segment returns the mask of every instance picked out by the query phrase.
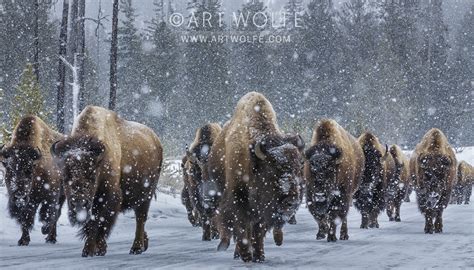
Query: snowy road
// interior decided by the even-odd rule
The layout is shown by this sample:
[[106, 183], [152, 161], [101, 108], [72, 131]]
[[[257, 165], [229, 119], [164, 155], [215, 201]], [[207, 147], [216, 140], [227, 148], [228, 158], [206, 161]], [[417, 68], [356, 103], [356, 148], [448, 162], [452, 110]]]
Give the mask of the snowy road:
[[[297, 215], [298, 224], [285, 226], [285, 238], [283, 246], [277, 247], [273, 242], [271, 235], [265, 241], [266, 262], [262, 264], [244, 263], [239, 260], [233, 260], [233, 245], [225, 252], [216, 252], [217, 241], [209, 242], [201, 242], [200, 228], [194, 228], [189, 225], [184, 208], [179, 198], [164, 194], [158, 194], [158, 200], [152, 203], [149, 220], [146, 226], [150, 240], [148, 251], [141, 255], [128, 255], [133, 240], [135, 227], [133, 212], [120, 216], [108, 243], [108, 252], [105, 257], [81, 258], [82, 242], [75, 236], [78, 229], [70, 227], [66, 215], [61, 215], [58, 232], [58, 241], [56, 245], [45, 244], [38, 223], [32, 233], [30, 247], [17, 247], [16, 243], [20, 236], [20, 229], [8, 216], [6, 205], [6, 189], [0, 186], [0, 268], [16, 269], [20, 268], [49, 269], [60, 268], [94, 269], [101, 268], [128, 268], [193, 269], [197, 268], [216, 269], [245, 268], [264, 268], [298, 269], [333, 268], [380, 269], [389, 268], [412, 269], [428, 268], [451, 269], [455, 268], [474, 269], [474, 201], [469, 205], [449, 205], [444, 214], [444, 233], [429, 235], [423, 233], [424, 219], [417, 209], [413, 193], [411, 203], [403, 203], [401, 213], [402, 223], [389, 222], [385, 214], [380, 217], [380, 229], [359, 230], [360, 216], [352, 207], [348, 219], [350, 240], [333, 243], [315, 240], [317, 225], [305, 207], [301, 207]], [[474, 162], [474, 151], [467, 151], [460, 155], [462, 159]]]
[[445, 233], [437, 235], [424, 235], [423, 230], [423, 218], [419, 213], [414, 202], [404, 204], [402, 208], [402, 223], [389, 223], [385, 215], [381, 216], [380, 229], [363, 230], [358, 228], [360, 220], [359, 214], [352, 208], [349, 217], [349, 241], [333, 243], [315, 240], [316, 224], [305, 207], [300, 209], [297, 216], [298, 224], [286, 226], [284, 246], [278, 247], [274, 245], [270, 236], [266, 240], [266, 262], [262, 264], [245, 264], [239, 260], [232, 260], [233, 249], [220, 253], [214, 250], [218, 242], [201, 242], [200, 237], [200, 229], [191, 227], [187, 222], [184, 208], [180, 204], [180, 199], [161, 193], [153, 204], [147, 229], [150, 240], [150, 249], [142, 255], [127, 255], [133, 240], [135, 224], [132, 212], [121, 216], [108, 243], [109, 248], [106, 257], [81, 258], [82, 243], [75, 237], [76, 229], [70, 227], [65, 214], [61, 217], [58, 235], [58, 243], [54, 245], [45, 244], [38, 224], [32, 234], [32, 240], [29, 247], [17, 247], [16, 243], [20, 235], [19, 229], [13, 221], [7, 217], [5, 189], [1, 189], [0, 216], [2, 220], [0, 231], [0, 268], [95, 268], [115, 268], [119, 267], [138, 268], [180, 269], [185, 268], [227, 269], [232, 268], [353, 268], [425, 268], [438, 267], [442, 269], [463, 268], [474, 268], [474, 233], [474, 201], [469, 205], [450, 205], [445, 212]]

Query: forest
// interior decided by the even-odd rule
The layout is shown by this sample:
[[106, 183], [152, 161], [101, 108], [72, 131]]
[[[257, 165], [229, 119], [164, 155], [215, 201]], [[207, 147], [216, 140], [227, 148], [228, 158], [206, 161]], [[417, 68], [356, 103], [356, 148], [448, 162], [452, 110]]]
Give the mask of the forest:
[[[278, 11], [270, 1], [246, 0], [234, 10], [224, 9], [222, 0], [153, 0], [153, 19], [147, 19], [137, 11], [143, 1], [121, 0], [108, 1], [64, 0], [4, 0], [0, 5], [0, 120], [3, 138], [7, 138], [20, 117], [29, 113], [37, 114], [60, 131], [67, 132], [71, 129], [74, 116], [89, 104], [112, 108], [125, 118], [143, 123], [153, 128], [162, 140], [166, 156], [179, 156], [192, 140], [196, 128], [210, 122], [224, 123], [229, 119], [238, 100], [249, 91], [262, 92], [273, 104], [283, 131], [300, 133], [307, 141], [315, 124], [320, 118], [334, 118], [356, 137], [366, 130], [374, 131], [384, 142], [396, 143], [408, 149], [414, 145], [429, 128], [436, 127], [445, 132], [454, 147], [474, 145], [474, 84], [474, 4], [466, 9], [457, 30], [447, 26], [444, 9], [451, 7], [441, 0], [358, 0], [338, 1], [337, 8], [332, 0], [286, 0]], [[253, 34], [260, 37], [277, 36], [291, 36], [291, 42], [183, 42], [182, 37], [201, 33]], [[271, 14], [284, 11], [287, 21], [276, 24], [246, 24], [218, 23], [219, 13], [230, 16]], [[212, 23], [175, 27], [171, 19], [173, 14], [182, 14], [184, 18], [209, 16]], [[88, 4], [98, 8], [94, 13], [86, 12]], [[301, 18], [295, 25], [295, 17]]]

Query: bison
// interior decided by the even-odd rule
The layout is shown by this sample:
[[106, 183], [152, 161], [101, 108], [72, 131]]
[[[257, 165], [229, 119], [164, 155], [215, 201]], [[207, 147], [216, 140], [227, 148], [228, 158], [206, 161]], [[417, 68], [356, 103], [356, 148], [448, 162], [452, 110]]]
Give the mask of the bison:
[[217, 250], [225, 250], [229, 247], [231, 237], [235, 237], [236, 243], [234, 258], [240, 258], [246, 262], [250, 261], [259, 262], [264, 261], [264, 238], [268, 230], [275, 226], [279, 227], [293, 216], [300, 203], [303, 158], [301, 154], [304, 148], [303, 139], [298, 135], [284, 135], [280, 130], [277, 124], [275, 113], [269, 101], [262, 94], [251, 92], [242, 97], [236, 107], [233, 117], [225, 126], [213, 145], [209, 159], [209, 180], [204, 183], [203, 190], [210, 208], [218, 210], [220, 242]]
[[[202, 226], [203, 230], [202, 241], [210, 241], [212, 237], [217, 238], [217, 230], [215, 227], [215, 214], [211, 208], [207, 207], [207, 202], [203, 200], [206, 196], [202, 196], [202, 177], [207, 177], [208, 159], [211, 148], [215, 140], [221, 131], [221, 127], [217, 123], [212, 123], [199, 128], [196, 132], [195, 140], [187, 151], [185, 158], [187, 162], [184, 164], [185, 170], [185, 185], [183, 189], [183, 193], [187, 198], [192, 209], [193, 217], [199, 219], [198, 223]], [[188, 208], [188, 219], [190, 212]]]
[[457, 163], [454, 151], [449, 144], [447, 139], [441, 130], [435, 128], [428, 131], [417, 146], [410, 160], [410, 170], [415, 178], [415, 188], [419, 210], [425, 217], [425, 233], [441, 233], [443, 229], [442, 215], [444, 210], [448, 204], [453, 187], [456, 182]]
[[354, 195], [354, 206], [361, 212], [362, 218], [360, 228], [379, 228], [378, 219], [379, 213], [385, 209], [385, 191], [387, 184], [387, 179], [390, 178], [394, 171], [394, 162], [388, 151], [388, 146], [384, 148], [380, 143], [377, 137], [370, 132], [366, 132], [360, 136], [358, 140], [363, 150], [365, 158], [365, 167], [359, 188]]
[[409, 181], [410, 177], [409, 170], [409, 162], [398, 145], [392, 145], [389, 151], [394, 161], [395, 165], [395, 171], [388, 180], [386, 191], [386, 212], [389, 218], [389, 221], [401, 222], [400, 213], [400, 207], [403, 201], [406, 196], [409, 186]]
[[54, 142], [63, 138], [63, 135], [49, 128], [48, 125], [39, 118], [35, 116], [26, 116], [21, 119], [13, 131], [13, 136], [10, 142], [6, 146], [2, 146], [0, 150], [0, 158], [6, 169], [5, 180], [9, 196], [8, 203], [9, 214], [21, 225], [22, 235], [17, 245], [24, 246], [29, 245], [30, 239], [29, 233], [33, 227], [35, 215], [39, 207], [39, 219], [43, 224], [41, 232], [46, 235], [46, 243], [56, 243], [56, 224], [60, 214], [62, 205], [65, 200], [61, 185], [61, 173], [53, 160], [49, 150], [51, 146]]
[[109, 236], [119, 213], [129, 209], [134, 210], [136, 221], [135, 239], [130, 250], [130, 254], [140, 254], [148, 249], [148, 240], [145, 228], [149, 207], [157, 184], [161, 169], [163, 153], [160, 141], [156, 134], [149, 128], [141, 124], [124, 120], [114, 112], [96, 106], [87, 106], [76, 119], [70, 136], [53, 144], [51, 150], [65, 177], [65, 182], [64, 186], [69, 208], [69, 218], [72, 225], [82, 226], [80, 234], [85, 241], [82, 257], [106, 255], [107, 246], [106, 240]]
[[464, 204], [469, 204], [470, 197], [472, 192], [472, 185], [474, 182], [474, 168], [465, 161], [461, 161], [458, 166], [457, 175], [457, 182], [453, 190], [451, 197], [451, 203], [456, 203], [461, 205], [464, 200]]
[[306, 182], [306, 199], [309, 210], [318, 223], [319, 230], [316, 239], [324, 239], [328, 233], [327, 242], [336, 241], [336, 219], [340, 218], [342, 221], [340, 232], [340, 240], [348, 240], [347, 216], [353, 195], [358, 188], [363, 173], [365, 160], [363, 151], [357, 140], [344, 129], [335, 120], [321, 120], [314, 130], [310, 148], [305, 153], [306, 161], [305, 163], [304, 174]]

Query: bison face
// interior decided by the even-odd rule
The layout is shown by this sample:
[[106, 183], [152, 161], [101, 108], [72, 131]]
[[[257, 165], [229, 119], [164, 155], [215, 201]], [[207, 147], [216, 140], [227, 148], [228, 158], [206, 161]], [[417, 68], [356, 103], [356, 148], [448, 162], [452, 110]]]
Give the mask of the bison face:
[[301, 202], [302, 170], [302, 163], [303, 159], [301, 153], [304, 146], [303, 139], [299, 136], [290, 136], [283, 138], [277, 138], [267, 137], [257, 142], [254, 147], [254, 152], [257, 159], [257, 166], [259, 177], [270, 180], [273, 185], [272, 189], [275, 201], [278, 202], [276, 211], [284, 221], [288, 220], [296, 211]]
[[320, 210], [323, 213], [327, 212], [332, 201], [335, 198], [339, 195], [336, 178], [339, 167], [342, 161], [342, 151], [338, 146], [327, 144], [319, 144], [312, 147], [306, 151], [305, 155], [309, 168], [311, 174], [308, 178], [309, 184], [308, 189], [310, 189], [313, 196], [308, 199], [312, 204], [316, 205], [316, 209]]
[[425, 205], [428, 209], [432, 209], [437, 208], [439, 202], [443, 193], [445, 193], [446, 188], [448, 180], [447, 179], [451, 167], [453, 163], [451, 159], [443, 155], [426, 155], [424, 156], [420, 156], [418, 160], [421, 175], [420, 188], [420, 193], [424, 194], [425, 200]]
[[5, 180], [11, 201], [18, 207], [24, 207], [29, 201], [33, 186], [35, 174], [35, 168], [41, 156], [41, 152], [38, 148], [34, 148], [28, 145], [15, 145], [10, 147], [2, 147], [0, 151], [1, 160], [6, 170]]
[[98, 140], [89, 138], [77, 140], [69, 139], [55, 143], [51, 149], [56, 161], [61, 169], [64, 176], [64, 188], [66, 196], [68, 200], [69, 214], [70, 222], [74, 225], [84, 224], [92, 218], [93, 203], [97, 187], [97, 172], [105, 150], [105, 146]]

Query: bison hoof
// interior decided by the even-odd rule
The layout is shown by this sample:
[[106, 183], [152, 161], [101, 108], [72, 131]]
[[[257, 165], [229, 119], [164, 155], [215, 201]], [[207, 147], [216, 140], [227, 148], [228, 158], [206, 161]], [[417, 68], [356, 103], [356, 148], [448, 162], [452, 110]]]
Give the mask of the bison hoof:
[[133, 255], [137, 255], [143, 253], [145, 251], [144, 248], [140, 247], [132, 247], [130, 250], [129, 254]]
[[395, 219], [393, 217], [389, 217], [389, 221], [394, 221]]
[[326, 237], [327, 236], [323, 233], [319, 233], [318, 231], [316, 238], [318, 240], [325, 239]]
[[368, 226], [363, 224], [361, 224], [360, 227], [362, 229], [368, 229]]
[[263, 263], [265, 260], [265, 256], [263, 255], [255, 255], [254, 254], [253, 259], [252, 261], [256, 263]]
[[330, 242], [336, 242], [337, 240], [337, 238], [335, 234], [329, 234], [327, 238], [327, 241]]
[[47, 225], [43, 225], [41, 228], [41, 232], [43, 235], [47, 235], [49, 232], [50, 231], [48, 226]]
[[203, 235], [202, 237], [202, 241], [211, 241], [211, 236], [209, 235]]
[[52, 244], [55, 244], [57, 242], [56, 237], [50, 236], [49, 236], [45, 239], [46, 243]]
[[348, 234], [341, 234], [339, 239], [342, 240], [348, 240], [349, 238]]
[[465, 201], [464, 205], [465, 204], [468, 205], [469, 203], [469, 201]]
[[[244, 253], [246, 254], [241, 254], [239, 255], [242, 260], [242, 261], [247, 262], [251, 262], [253, 259], [251, 254], [249, 253]], [[235, 258], [235, 255], [234, 256]]]
[[84, 248], [82, 252], [82, 257], [94, 257], [95, 253], [95, 251], [91, 250], [87, 249], [89, 248]]
[[18, 246], [28, 246], [30, 242], [30, 238], [28, 237], [22, 237], [18, 242]]
[[425, 228], [424, 230], [425, 234], [433, 234], [433, 230], [430, 226], [429, 228]]
[[230, 241], [221, 240], [217, 248], [218, 251], [223, 251], [227, 250], [230, 244]]
[[297, 224], [297, 221], [295, 217], [296, 216], [292, 216], [288, 222], [289, 224], [293, 225]]
[[395, 220], [397, 222], [401, 222], [401, 218], [400, 217], [396, 217]]
[[236, 251], [235, 250], [233, 257], [235, 260], [240, 259], [240, 256], [238, 252]]

